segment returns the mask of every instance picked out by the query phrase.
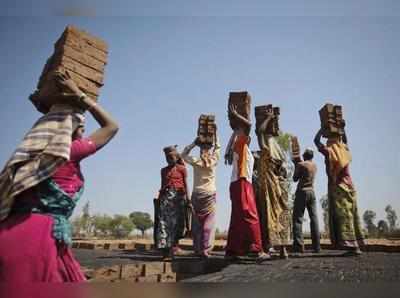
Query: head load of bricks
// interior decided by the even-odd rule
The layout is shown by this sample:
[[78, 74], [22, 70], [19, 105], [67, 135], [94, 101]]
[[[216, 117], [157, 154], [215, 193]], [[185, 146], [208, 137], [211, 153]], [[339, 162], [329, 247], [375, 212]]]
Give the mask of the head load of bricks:
[[327, 103], [321, 108], [319, 112], [323, 136], [326, 137], [340, 136], [344, 134], [345, 122], [343, 118], [342, 106], [338, 105], [334, 105], [330, 103]]
[[54, 95], [60, 91], [53, 78], [55, 72], [59, 71], [63, 72], [67, 70], [72, 79], [83, 92], [92, 99], [97, 100], [100, 93], [100, 89], [104, 83], [104, 79], [105, 65], [107, 64], [108, 46], [106, 42], [97, 37], [93, 36], [88, 33], [73, 26], [67, 26], [65, 30], [54, 46], [54, 52], [47, 61], [40, 76], [37, 86], [37, 90], [30, 99], [33, 103], [41, 112], [46, 113], [49, 109], [54, 99]]
[[[241, 91], [239, 92], [230, 92], [229, 95], [228, 105], [228, 109], [229, 111], [229, 106], [233, 105], [237, 112], [242, 116], [247, 119], [250, 119], [250, 115], [251, 109], [250, 110], [251, 102], [251, 98], [250, 94], [246, 91]], [[230, 125], [232, 129], [235, 129], [242, 124], [236, 120], [238, 119], [232, 117], [229, 112], [228, 116], [230, 121]]]
[[213, 115], [209, 115], [201, 114], [199, 118], [198, 130], [197, 133], [199, 138], [199, 142], [202, 144], [211, 145], [214, 143], [216, 130], [215, 132], [216, 127], [215, 120], [215, 116]]
[[279, 107], [275, 107], [271, 104], [268, 105], [256, 106], [255, 109], [256, 127], [259, 127], [264, 120], [266, 119], [267, 115], [271, 115], [272, 117], [272, 121], [270, 121], [266, 129], [266, 133], [273, 136], [278, 136], [279, 134], [279, 121], [280, 109]]

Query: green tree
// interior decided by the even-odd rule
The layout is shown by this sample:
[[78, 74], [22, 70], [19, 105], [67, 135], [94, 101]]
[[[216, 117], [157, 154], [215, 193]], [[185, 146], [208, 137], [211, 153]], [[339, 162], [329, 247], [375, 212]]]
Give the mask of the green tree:
[[363, 218], [366, 228], [368, 231], [369, 236], [373, 236], [376, 234], [377, 228], [374, 222], [376, 217], [376, 213], [374, 211], [370, 210], [366, 210], [363, 215]]
[[388, 221], [390, 229], [390, 231], [394, 231], [396, 229], [397, 221], [398, 218], [396, 212], [392, 207], [391, 205], [387, 205], [385, 209], [387, 221]]
[[111, 225], [111, 229], [113, 236], [117, 237], [118, 238], [124, 238], [128, 236], [132, 231], [135, 227], [134, 223], [132, 222], [128, 216], [123, 215], [119, 215], [117, 214], [112, 218]]
[[385, 220], [380, 220], [377, 225], [378, 233], [380, 237], [385, 236], [386, 236], [389, 231], [389, 226]]
[[102, 236], [106, 236], [112, 233], [112, 222], [113, 218], [111, 216], [104, 214], [102, 215], [95, 215], [90, 219], [92, 219], [93, 227], [95, 234], [97, 235], [98, 232], [100, 232]]
[[292, 135], [289, 133], [281, 133], [280, 135], [276, 137], [276, 140], [282, 149], [282, 150], [286, 152], [290, 152], [291, 148], [291, 139]]
[[141, 231], [142, 235], [143, 238], [145, 234], [145, 231], [153, 227], [153, 222], [151, 218], [150, 214], [143, 212], [132, 212], [129, 216], [129, 217], [137, 229]]

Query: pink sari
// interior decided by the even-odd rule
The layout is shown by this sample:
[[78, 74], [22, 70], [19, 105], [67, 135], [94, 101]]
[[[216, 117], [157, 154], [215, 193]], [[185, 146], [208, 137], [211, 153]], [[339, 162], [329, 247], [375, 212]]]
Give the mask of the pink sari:
[[[80, 282], [86, 280], [78, 262], [74, 259], [71, 248], [63, 244], [58, 244], [53, 236], [53, 219], [51, 215], [25, 212], [12, 212], [8, 218], [0, 223], [0, 282], [22, 283], [23, 282]], [[64, 192], [71, 196], [83, 186], [83, 178], [80, 172], [79, 162], [83, 159], [96, 151], [95, 144], [88, 139], [73, 141], [71, 148], [71, 156], [69, 161], [60, 167], [52, 178]], [[16, 200], [24, 200], [22, 205], [34, 203], [37, 198], [35, 198], [35, 192], [29, 190], [23, 195]]]

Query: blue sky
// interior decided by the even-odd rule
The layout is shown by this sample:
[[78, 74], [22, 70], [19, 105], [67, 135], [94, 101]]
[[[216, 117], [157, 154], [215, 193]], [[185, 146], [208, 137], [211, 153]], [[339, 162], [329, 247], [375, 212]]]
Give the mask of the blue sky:
[[[398, 37], [400, 19], [396, 17], [237, 17], [153, 17], [0, 17], [0, 90], [3, 98], [0, 119], [2, 142], [0, 149], [0, 162], [5, 162], [28, 129], [40, 115], [28, 100], [28, 96], [34, 89], [46, 59], [52, 54], [53, 46], [67, 24], [74, 24], [108, 41], [110, 51], [104, 86], [101, 91], [100, 102], [120, 123], [120, 132], [112, 142], [94, 156], [84, 161], [82, 167], [86, 180], [85, 193], [77, 209], [78, 214], [84, 201], [90, 200], [92, 212], [126, 214], [138, 210], [153, 212], [152, 199], [160, 184], [160, 170], [165, 164], [162, 147], [171, 144], [179, 144], [180, 150], [194, 139], [198, 116], [202, 113], [216, 113], [221, 143], [225, 146], [231, 133], [226, 116], [228, 93], [234, 90], [249, 90], [253, 99], [253, 106], [270, 103], [281, 107], [281, 129], [299, 136], [301, 147], [312, 146], [312, 139], [319, 126], [318, 110], [327, 100], [343, 105], [350, 145], [353, 155], [351, 172], [359, 194], [360, 216], [367, 208], [376, 211], [378, 220], [385, 216], [384, 207], [389, 203], [400, 213], [399, 193], [400, 167], [399, 117], [400, 45]], [[218, 227], [227, 230], [230, 215], [229, 182], [231, 169], [220, 162], [217, 173]], [[322, 156], [316, 154], [316, 161], [319, 168], [316, 184], [317, 198], [326, 193], [326, 178]], [[97, 127], [94, 120], [88, 116], [88, 133]], [[253, 131], [251, 149], [257, 149], [256, 139]]]

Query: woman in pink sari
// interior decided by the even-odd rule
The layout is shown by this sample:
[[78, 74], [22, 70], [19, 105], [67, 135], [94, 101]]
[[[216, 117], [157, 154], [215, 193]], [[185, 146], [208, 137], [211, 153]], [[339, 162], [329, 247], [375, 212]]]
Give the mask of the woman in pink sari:
[[[37, 121], [0, 174], [0, 282], [77, 282], [84, 281], [85, 277], [71, 252], [71, 229], [68, 219], [83, 191], [84, 180], [80, 167], [81, 161], [101, 148], [111, 140], [118, 130], [118, 125], [105, 110], [79, 90], [68, 74], [59, 73], [55, 78], [59, 86], [67, 93], [62, 96], [67, 105], [54, 105], [49, 112]], [[76, 107], [89, 111], [101, 127], [87, 138], [83, 137], [84, 129], [83, 114], [76, 113]]]

